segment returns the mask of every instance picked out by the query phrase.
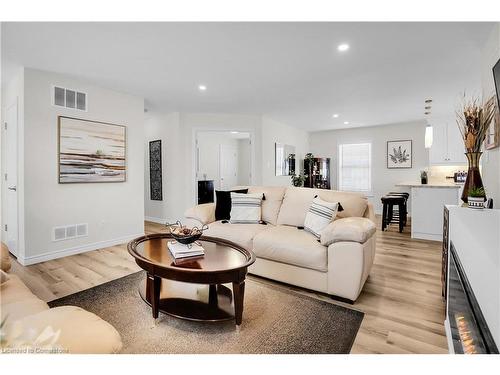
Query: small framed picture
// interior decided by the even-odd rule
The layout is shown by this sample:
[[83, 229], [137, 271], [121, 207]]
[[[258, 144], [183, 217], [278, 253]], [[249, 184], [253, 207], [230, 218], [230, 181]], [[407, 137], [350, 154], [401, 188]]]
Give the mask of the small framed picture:
[[387, 168], [392, 169], [397, 169], [412, 168], [412, 140], [397, 140], [395, 141], [387, 141]]
[[485, 149], [489, 150], [494, 149], [498, 147], [500, 143], [500, 112], [498, 106], [496, 105], [494, 118], [489, 127], [489, 129], [485, 139]]

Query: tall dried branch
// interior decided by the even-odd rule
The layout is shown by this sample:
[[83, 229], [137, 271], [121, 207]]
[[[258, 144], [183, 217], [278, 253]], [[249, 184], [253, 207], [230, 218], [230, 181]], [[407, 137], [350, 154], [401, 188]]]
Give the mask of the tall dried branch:
[[463, 101], [460, 107], [456, 112], [457, 118], [457, 124], [461, 134], [467, 152], [480, 152], [485, 139], [488, 133], [489, 127], [494, 118], [495, 112], [495, 102], [493, 97], [482, 103], [476, 98], [467, 99], [464, 93]]

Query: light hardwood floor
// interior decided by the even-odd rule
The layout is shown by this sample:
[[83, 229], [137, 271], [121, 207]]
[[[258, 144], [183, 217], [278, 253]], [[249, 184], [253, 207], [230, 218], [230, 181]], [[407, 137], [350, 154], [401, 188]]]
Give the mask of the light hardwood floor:
[[[447, 345], [444, 330], [444, 307], [441, 297], [440, 275], [441, 265], [441, 242], [436, 242], [410, 239], [409, 225], [401, 235], [393, 225], [388, 232], [377, 231], [377, 251], [372, 272], [365, 285], [362, 293], [354, 305], [348, 305], [332, 300], [329, 296], [262, 279], [260, 281], [273, 284], [277, 287], [291, 289], [333, 303], [363, 311], [365, 315], [352, 349], [352, 353], [447, 353]], [[62, 297], [129, 274], [140, 270], [128, 253], [125, 244], [45, 262], [27, 267], [23, 267], [14, 260], [12, 272], [20, 276], [32, 291], [40, 298], [47, 301]], [[161, 225], [149, 222], [145, 222], [145, 233], [154, 233], [165, 230]]]

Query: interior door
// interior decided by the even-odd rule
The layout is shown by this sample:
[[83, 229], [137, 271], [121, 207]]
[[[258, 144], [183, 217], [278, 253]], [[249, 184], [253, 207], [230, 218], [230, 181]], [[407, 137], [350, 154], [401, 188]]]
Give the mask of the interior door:
[[18, 218], [17, 171], [17, 150], [18, 152], [17, 142], [18, 118], [17, 103], [7, 108], [5, 120], [6, 126], [5, 136], [6, 148], [5, 158], [6, 160], [6, 182], [5, 186], [7, 187], [6, 194], [6, 216], [4, 222], [4, 229], [6, 229], [6, 241], [10, 251], [13, 255], [17, 256], [18, 250]]
[[238, 159], [238, 152], [237, 147], [226, 145], [220, 145], [219, 160], [219, 172], [220, 186], [221, 190], [228, 190], [232, 188], [237, 185]]

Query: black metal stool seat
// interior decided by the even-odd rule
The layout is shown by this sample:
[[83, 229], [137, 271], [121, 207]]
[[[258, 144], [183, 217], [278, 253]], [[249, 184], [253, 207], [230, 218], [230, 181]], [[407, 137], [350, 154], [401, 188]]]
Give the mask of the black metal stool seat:
[[[399, 223], [399, 232], [401, 233], [406, 223], [406, 219], [407, 213], [406, 209], [407, 197], [403, 195], [390, 194], [382, 197], [381, 199], [383, 206], [382, 227], [382, 231], [384, 231], [390, 223]], [[394, 207], [397, 207], [397, 214], [395, 214]]]

